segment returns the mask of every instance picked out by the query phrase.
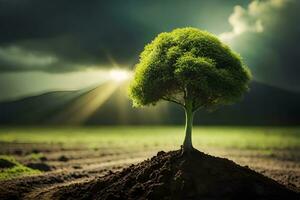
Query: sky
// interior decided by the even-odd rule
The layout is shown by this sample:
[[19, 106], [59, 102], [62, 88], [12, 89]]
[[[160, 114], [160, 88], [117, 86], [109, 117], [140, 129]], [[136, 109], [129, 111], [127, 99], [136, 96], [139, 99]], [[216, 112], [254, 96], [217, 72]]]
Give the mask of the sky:
[[300, 91], [300, 65], [300, 17], [298, 13], [300, 9], [300, 0], [209, 0], [167, 0], [163, 1], [151, 0], [106, 0], [90, 0], [86, 1], [78, 0], [0, 0], [0, 100], [7, 100], [55, 90], [75, 90], [105, 81], [110, 70], [117, 68], [132, 70], [143, 47], [153, 39], [159, 33], [182, 27], [194, 27], [214, 33], [242, 56], [244, 61], [252, 71], [255, 80], [264, 83], [289, 90]]

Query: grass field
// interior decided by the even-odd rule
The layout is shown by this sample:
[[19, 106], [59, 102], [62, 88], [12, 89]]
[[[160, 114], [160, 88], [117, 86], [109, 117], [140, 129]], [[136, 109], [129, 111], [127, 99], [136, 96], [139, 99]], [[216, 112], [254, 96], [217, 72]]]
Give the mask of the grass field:
[[[93, 178], [101, 176], [110, 171], [117, 171], [131, 164], [136, 163], [153, 156], [159, 151], [165, 151], [179, 149], [184, 137], [184, 126], [118, 126], [112, 127], [104, 126], [102, 127], [17, 127], [13, 128], [5, 127], [0, 128], [0, 156], [12, 159], [18, 163], [17, 167], [24, 170], [18, 170], [15, 174], [13, 169], [0, 169], [0, 179], [12, 188], [24, 187], [24, 183], [33, 186], [24, 191], [21, 195], [30, 198], [46, 192], [72, 184], [77, 184]], [[247, 165], [248, 167], [282, 183], [300, 190], [300, 127], [216, 127], [194, 127], [193, 134], [194, 147], [209, 154], [230, 159], [243, 166]], [[51, 171], [37, 168], [32, 168], [39, 171], [27, 170], [26, 166], [31, 166], [36, 163], [46, 165]]]
[[[61, 143], [67, 146], [71, 146], [77, 143], [83, 144], [92, 147], [108, 147], [141, 148], [145, 147], [172, 148], [178, 148], [182, 142], [184, 137], [184, 128], [180, 126], [170, 127], [160, 127], [156, 126], [152, 127], [142, 127], [138, 126], [130, 127], [115, 127], [56, 127], [40, 128], [36, 127], [4, 128], [0, 128], [0, 142], [42, 143]], [[300, 148], [300, 128], [296, 127], [285, 127], [281, 128], [277, 127], [194, 127], [193, 132], [193, 138], [194, 146], [199, 149], [209, 147], [233, 148], [242, 149], [258, 149], [262, 150], [283, 149], [296, 149]]]

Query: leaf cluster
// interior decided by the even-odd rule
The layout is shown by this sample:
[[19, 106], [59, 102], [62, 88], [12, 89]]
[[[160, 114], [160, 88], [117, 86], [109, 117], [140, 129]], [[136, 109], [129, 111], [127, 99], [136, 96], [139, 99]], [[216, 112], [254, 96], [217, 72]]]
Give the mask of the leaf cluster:
[[223, 43], [215, 36], [211, 33], [194, 28], [180, 28], [167, 33], [160, 33], [152, 42], [145, 46], [144, 51], [141, 53], [139, 62], [136, 66], [135, 71], [135, 75], [129, 89], [130, 94], [135, 106], [142, 106], [154, 104], [161, 100], [167, 100], [181, 105], [185, 107], [190, 104], [194, 111], [201, 107], [210, 109], [219, 105], [231, 104], [237, 101], [248, 88], [248, 84], [251, 78], [250, 70], [242, 63], [240, 56]]

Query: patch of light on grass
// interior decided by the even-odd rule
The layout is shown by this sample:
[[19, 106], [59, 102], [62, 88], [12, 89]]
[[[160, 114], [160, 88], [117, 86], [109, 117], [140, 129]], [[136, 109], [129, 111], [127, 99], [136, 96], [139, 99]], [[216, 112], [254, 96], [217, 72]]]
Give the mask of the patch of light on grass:
[[6, 161], [10, 163], [15, 166], [13, 166], [8, 168], [4, 168], [0, 169], [0, 180], [6, 180], [21, 176], [25, 176], [29, 175], [40, 174], [41, 172], [41, 171], [29, 168], [16, 161], [12, 156], [0, 155], [0, 162], [2, 161]]

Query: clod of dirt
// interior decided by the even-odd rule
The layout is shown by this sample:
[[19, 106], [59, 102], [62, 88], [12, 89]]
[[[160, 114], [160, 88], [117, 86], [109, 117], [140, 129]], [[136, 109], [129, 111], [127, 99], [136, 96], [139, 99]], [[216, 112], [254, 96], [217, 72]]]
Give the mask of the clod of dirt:
[[22, 153], [24, 152], [20, 149], [15, 149], [13, 152], [13, 154], [20, 155], [24, 154]]
[[37, 153], [35, 154], [40, 153], [40, 150], [36, 149], [32, 149], [32, 153]]
[[79, 165], [74, 165], [73, 168], [76, 169], [81, 169], [83, 168]]
[[39, 160], [43, 161], [47, 161], [48, 160], [46, 156], [43, 156], [39, 158], [41, 159]]
[[58, 160], [64, 162], [66, 162], [70, 159], [63, 155], [59, 157]]
[[50, 171], [51, 169], [51, 167], [45, 163], [30, 163], [26, 165], [26, 166], [30, 168], [35, 169], [42, 171]]
[[11, 168], [15, 166], [16, 166], [16, 164], [6, 159], [0, 158], [0, 169], [4, 169]]
[[179, 150], [166, 153], [161, 151], [154, 157], [136, 165], [133, 165], [120, 172], [110, 174], [106, 176], [80, 185], [74, 184], [56, 191], [51, 194], [51, 199], [99, 199], [103, 200], [126, 199], [172, 199], [176, 200], [187, 199], [263, 199], [300, 199], [299, 193], [293, 191], [280, 184], [275, 181], [245, 167], [241, 167], [232, 161], [207, 155], [196, 150], [189, 154], [183, 154]]

